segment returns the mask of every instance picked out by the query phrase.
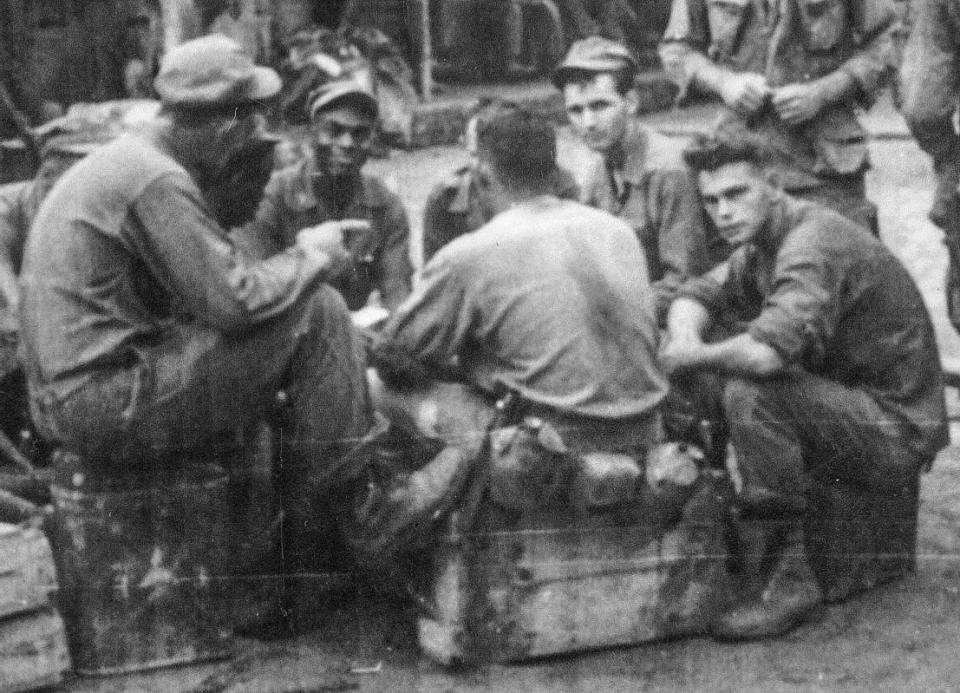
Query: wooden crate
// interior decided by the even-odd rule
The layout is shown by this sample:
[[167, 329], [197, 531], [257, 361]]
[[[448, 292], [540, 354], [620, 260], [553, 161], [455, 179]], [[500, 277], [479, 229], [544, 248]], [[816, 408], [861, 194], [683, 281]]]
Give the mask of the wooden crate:
[[423, 600], [429, 612], [418, 619], [419, 645], [427, 656], [445, 665], [498, 661], [516, 661], [550, 655], [624, 645], [705, 632], [715, 614], [726, 605], [729, 591], [724, 520], [729, 498], [720, 481], [706, 479], [685, 504], [681, 518], [666, 529], [655, 522], [621, 526], [559, 513], [519, 528], [496, 531], [497, 522], [488, 523], [484, 531], [458, 536], [451, 531], [440, 551]]
[[65, 453], [57, 453], [57, 477], [52, 487], [55, 510], [52, 535], [61, 587], [59, 605], [67, 624], [69, 643], [76, 672], [85, 675], [108, 675], [219, 658], [232, 654], [232, 633], [217, 594], [217, 578], [226, 562], [223, 540], [229, 505], [228, 480], [222, 468], [211, 464], [185, 464], [180, 467], [157, 467], [154, 474], [131, 474], [126, 478], [104, 473]]
[[70, 669], [70, 663], [63, 620], [54, 610], [49, 608], [0, 620], [0, 690], [4, 693], [15, 693], [54, 686], [61, 682], [64, 672]]
[[0, 523], [0, 619], [47, 607], [50, 603], [50, 597], [57, 588], [56, 573], [50, 548], [46, 538], [39, 529], [16, 525]]
[[824, 481], [815, 482], [808, 493], [809, 509], [806, 522], [806, 538], [808, 559], [821, 584], [827, 602], [836, 602], [885, 582], [899, 578], [914, 570], [916, 554], [919, 484], [919, 479], [897, 493], [883, 494], [864, 491], [841, 484]]

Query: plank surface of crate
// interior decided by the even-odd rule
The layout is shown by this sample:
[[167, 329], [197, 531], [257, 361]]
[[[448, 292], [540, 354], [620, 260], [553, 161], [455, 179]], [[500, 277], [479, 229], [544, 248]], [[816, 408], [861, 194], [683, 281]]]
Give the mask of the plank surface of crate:
[[702, 483], [687, 503], [679, 520], [666, 529], [655, 525], [603, 526], [570, 517], [541, 522], [541, 526], [499, 531], [489, 529], [457, 537], [451, 533], [437, 557], [435, 571], [425, 601], [433, 610], [418, 620], [419, 646], [431, 658], [447, 666], [463, 662], [514, 661], [571, 652], [626, 645], [705, 632], [716, 611], [724, 605], [729, 588], [724, 522], [728, 499], [718, 485], [709, 480]]
[[58, 684], [62, 679], [63, 672], [70, 668], [64, 624], [60, 616], [51, 606], [51, 599], [57, 588], [56, 574], [51, 550], [45, 535], [35, 527], [0, 523], [0, 693], [10, 693], [40, 689]]
[[46, 607], [50, 602], [50, 597], [57, 587], [55, 568], [49, 544], [43, 533], [36, 528], [0, 523], [0, 619]]
[[0, 690], [4, 693], [17, 693], [55, 686], [62, 681], [63, 673], [71, 668], [64, 625], [60, 615], [49, 608], [0, 620]]

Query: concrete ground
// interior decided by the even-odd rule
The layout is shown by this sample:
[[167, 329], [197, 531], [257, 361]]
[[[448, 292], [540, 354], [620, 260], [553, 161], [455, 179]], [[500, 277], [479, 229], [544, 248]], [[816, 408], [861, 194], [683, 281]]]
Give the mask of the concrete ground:
[[[77, 679], [63, 688], [78, 693], [213, 691], [276, 693], [334, 691], [446, 693], [477, 691], [565, 693], [622, 691], [776, 693], [816, 691], [845, 692], [960, 691], [960, 658], [956, 654], [960, 638], [960, 447], [955, 443], [940, 454], [931, 473], [923, 477], [917, 572], [911, 576], [823, 610], [822, 618], [783, 638], [754, 644], [722, 645], [704, 637], [552, 659], [522, 665], [485, 667], [449, 673], [418, 654], [409, 612], [382, 598], [318, 591], [313, 615], [317, 628], [299, 637], [275, 641], [242, 640], [234, 660], [111, 679]], [[933, 185], [929, 167], [888, 102], [884, 102], [867, 119], [878, 138], [872, 145], [874, 167], [869, 176], [870, 195], [880, 206], [882, 238], [907, 266], [922, 289], [935, 322], [945, 364], [960, 367], [960, 340], [947, 323], [942, 292], [946, 261], [940, 234], [925, 218]], [[418, 220], [428, 189], [464, 157], [454, 149], [437, 147], [402, 154], [373, 163], [372, 168], [391, 177]], [[711, 116], [709, 106], [691, 112], [658, 114], [648, 121], [677, 134], [708, 127]], [[586, 156], [565, 134], [560, 145], [564, 162], [579, 174]], [[949, 405], [954, 417], [960, 409], [956, 393], [950, 392]], [[960, 440], [960, 429], [953, 425], [954, 440]]]

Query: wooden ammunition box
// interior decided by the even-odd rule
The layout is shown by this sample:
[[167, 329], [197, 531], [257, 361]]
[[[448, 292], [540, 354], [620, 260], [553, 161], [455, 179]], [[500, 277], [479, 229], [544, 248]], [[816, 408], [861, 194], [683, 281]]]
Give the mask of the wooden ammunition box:
[[724, 521], [730, 497], [722, 482], [705, 476], [683, 506], [681, 516], [665, 526], [657, 521], [615, 526], [601, 518], [584, 518], [560, 511], [543, 515], [518, 527], [514, 521], [481, 520], [476, 531], [458, 536], [451, 528], [442, 545], [422, 601], [428, 611], [418, 621], [419, 646], [430, 658], [445, 665], [498, 661], [515, 661], [551, 655], [637, 643], [705, 632], [716, 611], [725, 607], [729, 593]]

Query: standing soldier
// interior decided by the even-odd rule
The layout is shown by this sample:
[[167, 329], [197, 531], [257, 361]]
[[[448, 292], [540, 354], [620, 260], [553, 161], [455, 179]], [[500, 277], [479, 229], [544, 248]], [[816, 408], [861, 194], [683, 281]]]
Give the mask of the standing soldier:
[[857, 106], [869, 106], [893, 66], [895, 14], [888, 0], [674, 0], [671, 17], [659, 51], [665, 67], [685, 94], [691, 85], [719, 96], [730, 110], [718, 124], [718, 131], [736, 135], [736, 130], [750, 130], [765, 139], [781, 160], [777, 165], [784, 189], [801, 198], [819, 202], [878, 232], [876, 208], [865, 196], [864, 173], [869, 166], [866, 133], [854, 114]]
[[919, 4], [913, 30], [906, 48], [901, 76], [902, 110], [912, 133], [923, 150], [932, 157], [937, 183], [930, 219], [945, 231], [945, 240], [950, 251], [950, 268], [947, 281], [948, 308], [951, 322], [960, 330], [960, 199], [957, 192], [960, 179], [960, 138], [954, 125], [960, 94], [960, 3], [955, 0], [923, 0]]

